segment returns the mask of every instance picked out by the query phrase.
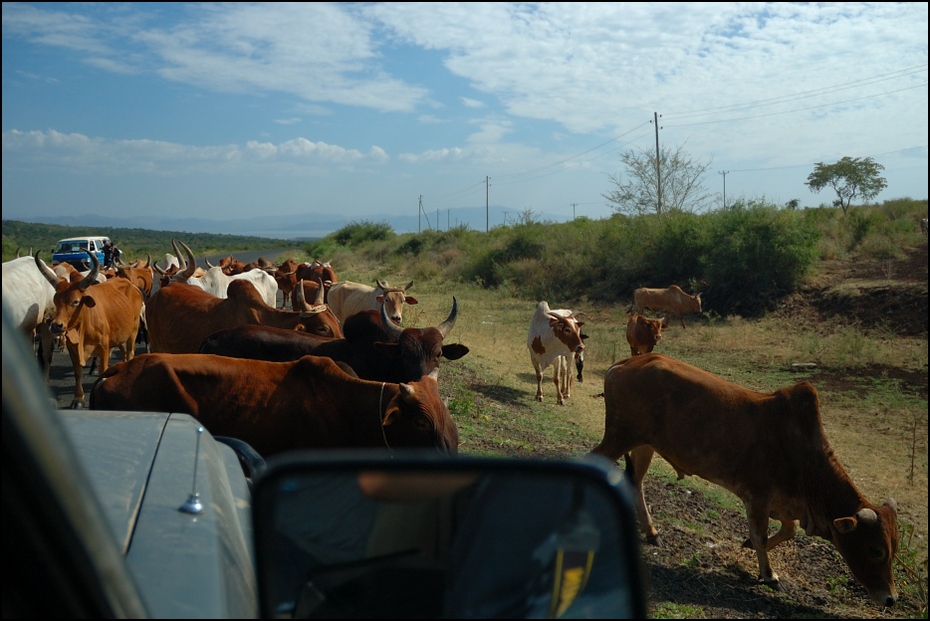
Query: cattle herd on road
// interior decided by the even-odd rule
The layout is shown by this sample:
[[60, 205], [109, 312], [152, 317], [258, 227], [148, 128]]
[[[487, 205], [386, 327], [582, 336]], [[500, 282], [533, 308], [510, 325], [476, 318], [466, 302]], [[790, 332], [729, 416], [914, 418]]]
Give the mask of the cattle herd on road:
[[[157, 263], [148, 258], [103, 269], [93, 254], [85, 272], [47, 265], [37, 253], [3, 263], [3, 307], [28, 337], [38, 343], [37, 358], [47, 377], [54, 347], [67, 349], [76, 381], [71, 407], [182, 412], [196, 417], [213, 434], [242, 439], [264, 456], [299, 449], [376, 447], [392, 449], [407, 447], [431, 448], [448, 457], [458, 453], [457, 426], [438, 389], [440, 359], [458, 360], [470, 351], [464, 344], [445, 342], [459, 315], [455, 296], [448, 317], [438, 325], [421, 328], [402, 327], [404, 306], [418, 303], [409, 293], [414, 283], [394, 287], [379, 279], [373, 286], [339, 280], [329, 262], [240, 262], [231, 255], [205, 269], [197, 267], [193, 251], [181, 241]], [[656, 452], [682, 477], [693, 474], [729, 489], [744, 502], [750, 527], [746, 545], [756, 551], [761, 579], [777, 589], [780, 584], [767, 552], [795, 535], [798, 526], [833, 543], [877, 606], [892, 606], [897, 598], [891, 567], [898, 541], [896, 508], [893, 499], [876, 506], [861, 495], [832, 452], [822, 427], [817, 390], [806, 382], [768, 394], [743, 388], [654, 350], [673, 316], [686, 328], [683, 315], [702, 312], [701, 293], [690, 295], [674, 284], [666, 288], [639, 288], [633, 292], [626, 332], [632, 355], [611, 365], [604, 376], [605, 426], [603, 440], [591, 451], [616, 462], [622, 458], [635, 491], [639, 521], [647, 542], [658, 544], [658, 535], [644, 499], [642, 481]], [[527, 345], [537, 381], [536, 400], [543, 401], [543, 372], [552, 365], [557, 405], [567, 405], [574, 377], [583, 382], [585, 340], [583, 314], [539, 301], [529, 321]], [[93, 358], [99, 365], [99, 377], [86, 400], [82, 383], [84, 368]], [[779, 521], [782, 529], [769, 538], [768, 519]], [[135, 344], [144, 337], [147, 353], [135, 356]], [[119, 348], [122, 362], [108, 364], [113, 348]], [[285, 307], [276, 307], [279, 290]]]

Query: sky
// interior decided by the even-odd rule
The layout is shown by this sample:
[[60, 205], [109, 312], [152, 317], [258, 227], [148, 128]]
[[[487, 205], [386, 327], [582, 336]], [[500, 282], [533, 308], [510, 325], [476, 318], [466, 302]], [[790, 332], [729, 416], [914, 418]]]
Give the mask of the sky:
[[[408, 215], [411, 230], [466, 225], [480, 230], [529, 216], [549, 221], [608, 217], [615, 211], [605, 197], [626, 174], [622, 153], [655, 154], [656, 143], [709, 166], [702, 181], [716, 208], [738, 199], [830, 205], [837, 196], [830, 188], [815, 194], [804, 184], [817, 162], [833, 163], [844, 157], [870, 157], [883, 166], [888, 186], [875, 200], [928, 197], [928, 3], [395, 3], [108, 3], [2, 3], [2, 218], [30, 221], [88, 214], [121, 217], [201, 218], [223, 222], [259, 217], [289, 222], [361, 221]], [[466, 219], [468, 209], [484, 215], [484, 223]]]

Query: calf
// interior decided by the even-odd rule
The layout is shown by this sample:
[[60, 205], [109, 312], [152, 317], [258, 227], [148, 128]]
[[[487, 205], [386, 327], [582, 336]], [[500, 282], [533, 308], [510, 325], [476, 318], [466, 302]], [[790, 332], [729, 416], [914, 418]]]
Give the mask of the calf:
[[662, 337], [661, 330], [669, 326], [664, 318], [658, 319], [650, 319], [638, 314], [630, 317], [627, 324], [626, 333], [626, 337], [631, 348], [631, 355], [635, 356], [652, 352], [654, 348]]
[[584, 324], [568, 309], [550, 309], [547, 301], [540, 301], [531, 320], [527, 341], [527, 345], [537, 380], [537, 388], [536, 401], [543, 402], [542, 386], [543, 372], [549, 365], [554, 365], [554, 381], [557, 391], [557, 404], [564, 405], [565, 399], [570, 397], [572, 378], [569, 367], [569, 358], [584, 351], [585, 347], [580, 330]]

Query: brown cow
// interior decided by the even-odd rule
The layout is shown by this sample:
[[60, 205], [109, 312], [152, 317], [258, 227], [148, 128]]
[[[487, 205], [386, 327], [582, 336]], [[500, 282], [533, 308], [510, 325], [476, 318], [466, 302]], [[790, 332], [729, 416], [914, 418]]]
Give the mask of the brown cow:
[[111, 348], [119, 347], [123, 361], [130, 360], [133, 356], [144, 301], [141, 293], [135, 285], [123, 278], [116, 278], [97, 284], [100, 265], [96, 255], [89, 253], [93, 266], [90, 272], [84, 278], [69, 281], [59, 277], [41, 261], [36, 253], [35, 262], [38, 269], [56, 290], [54, 298], [55, 313], [48, 327], [53, 336], [63, 336], [71, 359], [75, 378], [75, 390], [71, 405], [72, 409], [82, 407], [85, 396], [82, 383], [84, 366], [92, 356], [99, 360], [101, 372], [108, 368]]
[[662, 337], [661, 330], [668, 327], [668, 325], [665, 318], [655, 319], [650, 319], [642, 315], [637, 314], [630, 317], [627, 324], [626, 333], [626, 337], [631, 349], [631, 355], [639, 355], [652, 352], [654, 348]]
[[308, 354], [327, 357], [348, 364], [360, 378], [379, 381], [402, 382], [415, 380], [425, 375], [437, 376], [441, 357], [455, 361], [470, 352], [466, 345], [442, 343], [454, 326], [457, 314], [457, 301], [453, 295], [453, 306], [448, 318], [435, 327], [402, 329], [387, 318], [382, 307], [380, 313], [368, 311], [354, 315], [346, 320], [344, 327], [345, 338], [333, 339], [308, 335], [304, 332], [257, 325], [246, 325], [220, 331], [209, 336], [201, 345], [200, 352], [236, 357], [278, 361], [294, 360]]
[[321, 299], [313, 306], [305, 305], [300, 287], [300, 302], [305, 308], [300, 311], [288, 311], [268, 306], [251, 282], [234, 278], [229, 284], [226, 299], [219, 298], [194, 285], [174, 283], [162, 288], [152, 296], [146, 304], [146, 322], [149, 334], [150, 352], [196, 353], [205, 338], [219, 330], [245, 324], [260, 324], [292, 329], [299, 325], [312, 334], [331, 337], [342, 337], [342, 331], [338, 321]]
[[292, 362], [273, 362], [217, 356], [209, 354], [143, 354], [102, 374], [91, 392], [90, 404], [92, 409], [185, 412], [197, 418], [211, 434], [243, 439], [264, 457], [299, 449], [348, 448], [359, 447], [386, 448], [432, 447], [447, 455], [457, 454], [458, 436], [456, 425], [442, 399], [435, 379], [430, 377], [399, 384], [362, 380], [349, 376], [328, 357], [307, 356]]
[[131, 264], [118, 263], [115, 271], [116, 276], [124, 278], [134, 283], [140, 289], [144, 299], [148, 299], [152, 292], [154, 275], [151, 267], [151, 257], [149, 254], [144, 267], [139, 267], [137, 261], [135, 267]]
[[[831, 449], [822, 425], [817, 391], [808, 381], [767, 394], [744, 388], [668, 356], [654, 353], [624, 359], [609, 368], [604, 378], [606, 414], [604, 438], [592, 452], [616, 460], [624, 455], [637, 493], [636, 503], [640, 524], [650, 543], [658, 543], [657, 535], [643, 495], [643, 479], [656, 452], [674, 467], [679, 477], [695, 475], [722, 486], [737, 495], [746, 506], [751, 544], [757, 555], [762, 580], [779, 589], [778, 577], [769, 564], [768, 550], [794, 536], [799, 524], [808, 535], [821, 537], [833, 543], [877, 606], [892, 606], [897, 598], [891, 566], [898, 544], [897, 515], [893, 499], [880, 506], [871, 504], [858, 490]], [[769, 518], [781, 522], [781, 528], [773, 537], [768, 536]]]
[[674, 284], [666, 288], [639, 288], [634, 291], [633, 303], [628, 311], [632, 314], [642, 314], [647, 308], [657, 312], [664, 311], [667, 316], [677, 316], [681, 322], [682, 326], [686, 328], [683, 318], [685, 314], [702, 312], [701, 293], [693, 295], [686, 294], [679, 286]]

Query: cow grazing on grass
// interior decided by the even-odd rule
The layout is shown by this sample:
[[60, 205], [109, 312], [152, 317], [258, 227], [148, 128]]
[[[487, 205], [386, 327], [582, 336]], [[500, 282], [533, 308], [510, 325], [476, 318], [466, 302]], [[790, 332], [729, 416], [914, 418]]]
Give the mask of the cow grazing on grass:
[[701, 294], [690, 295], [685, 293], [678, 285], [672, 285], [667, 288], [639, 288], [634, 291], [632, 305], [628, 311], [632, 314], [641, 314], [648, 309], [657, 312], [665, 312], [667, 316], [678, 316], [683, 328], [687, 328], [682, 317], [687, 313], [702, 313]]
[[414, 285], [412, 279], [407, 285], [400, 287], [388, 285], [385, 281], [377, 280], [375, 288], [363, 284], [346, 281], [336, 282], [330, 287], [326, 298], [328, 303], [340, 322], [344, 322], [348, 317], [357, 313], [369, 310], [379, 311], [383, 301], [388, 317], [398, 325], [402, 322], [403, 304], [413, 305], [418, 303], [415, 297], [406, 295], [406, 291]]
[[336, 339], [316, 337], [302, 332], [255, 325], [241, 326], [214, 333], [203, 342], [199, 352], [237, 357], [279, 361], [294, 360], [309, 354], [328, 357], [349, 365], [361, 379], [395, 382], [413, 381], [425, 375], [437, 376], [441, 357], [456, 361], [470, 351], [462, 344], [444, 344], [443, 340], [454, 326], [457, 314], [457, 302], [453, 296], [453, 306], [448, 318], [435, 327], [402, 329], [385, 317], [383, 307], [378, 313], [368, 311], [354, 315], [346, 320], [343, 330], [345, 337]]
[[[738, 386], [695, 367], [663, 355], [655, 353], [627, 358], [610, 366], [604, 378], [606, 416], [603, 440], [592, 452], [616, 460], [626, 455], [627, 469], [637, 492], [636, 501], [640, 524], [650, 543], [659, 542], [643, 493], [643, 481], [655, 452], [672, 465], [680, 478], [693, 474], [728, 489], [742, 500], [747, 512], [751, 547], [756, 551], [762, 581], [778, 589], [780, 580], [769, 564], [768, 551], [795, 535], [799, 523], [808, 535], [821, 537], [833, 543], [877, 606], [892, 606], [897, 598], [891, 566], [898, 544], [897, 514], [893, 499], [880, 506], [871, 504], [858, 490], [831, 449], [822, 425], [817, 390], [806, 381], [768, 394]], [[769, 519], [781, 522], [781, 529], [772, 537], [768, 536]]]
[[662, 337], [662, 329], [667, 328], [668, 324], [664, 318], [658, 319], [650, 319], [642, 315], [637, 314], [630, 317], [627, 324], [626, 333], [626, 337], [631, 349], [631, 355], [639, 355], [652, 352], [654, 348]]
[[82, 384], [83, 368], [91, 357], [96, 357], [99, 362], [101, 373], [108, 368], [110, 354], [112, 347], [119, 347], [124, 362], [133, 358], [144, 300], [142, 294], [134, 284], [123, 278], [114, 278], [102, 283], [95, 282], [100, 268], [98, 257], [88, 252], [93, 264], [90, 274], [79, 280], [69, 281], [60, 278], [39, 259], [37, 253], [34, 262], [38, 270], [56, 290], [54, 298], [55, 310], [48, 327], [53, 337], [63, 336], [71, 359], [75, 377], [75, 392], [70, 406], [74, 408], [83, 406], [85, 396]]
[[537, 380], [537, 391], [536, 400], [541, 402], [543, 398], [542, 390], [543, 372], [550, 365], [554, 366], [554, 381], [556, 388], [558, 405], [564, 405], [565, 399], [570, 397], [572, 377], [569, 367], [569, 358], [584, 351], [585, 347], [580, 330], [584, 324], [568, 309], [550, 309], [548, 302], [540, 300], [532, 318], [528, 334], [527, 344]]
[[247, 281], [234, 279], [229, 285], [226, 299], [219, 298], [193, 285], [173, 283], [157, 291], [146, 304], [146, 320], [152, 352], [195, 353], [199, 351], [201, 343], [210, 335], [220, 330], [246, 324], [261, 324], [290, 329], [301, 327], [309, 333], [326, 337], [342, 337], [342, 331], [335, 317], [320, 299], [313, 305], [306, 304], [303, 299], [302, 288], [298, 288], [299, 303], [303, 305], [303, 311], [287, 311], [267, 305], [252, 284]]
[[199, 354], [143, 354], [128, 362], [119, 364], [102, 373], [91, 392], [90, 405], [92, 409], [179, 412], [191, 414], [213, 435], [235, 437], [248, 443], [264, 457], [298, 449], [371, 448], [433, 448], [446, 455], [456, 455], [458, 446], [457, 427], [439, 393], [437, 381], [431, 377], [400, 384], [362, 380], [349, 376], [330, 358], [307, 356], [291, 362], [273, 362]]

